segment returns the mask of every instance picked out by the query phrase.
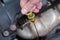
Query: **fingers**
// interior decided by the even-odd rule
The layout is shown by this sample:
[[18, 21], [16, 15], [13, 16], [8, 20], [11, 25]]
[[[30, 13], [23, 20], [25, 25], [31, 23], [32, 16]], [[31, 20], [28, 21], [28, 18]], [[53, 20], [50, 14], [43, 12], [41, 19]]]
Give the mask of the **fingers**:
[[35, 8], [33, 12], [38, 13], [39, 11], [40, 10], [36, 8], [36, 10]]
[[23, 13], [21, 14], [26, 14], [28, 12], [39, 2], [41, 1], [33, 0], [29, 0], [27, 4], [23, 7], [21, 11]]
[[38, 3], [30, 10], [36, 13], [38, 13], [42, 6], [42, 3], [40, 2]]
[[28, 12], [33, 8], [34, 4], [31, 4], [29, 1], [22, 9], [22, 11], [21, 9], [22, 14], [26, 14]]
[[36, 5], [37, 7], [37, 9], [41, 9], [42, 7], [42, 2], [40, 2]]
[[28, 1], [29, 0], [20, 0], [20, 5], [22, 9], [24, 6]]
[[26, 14], [27, 12], [32, 11], [36, 13], [40, 12], [39, 11], [40, 8], [41, 10], [42, 4], [40, 1], [41, 0], [21, 0], [21, 3], [20, 4], [22, 9], [21, 10], [22, 14]]

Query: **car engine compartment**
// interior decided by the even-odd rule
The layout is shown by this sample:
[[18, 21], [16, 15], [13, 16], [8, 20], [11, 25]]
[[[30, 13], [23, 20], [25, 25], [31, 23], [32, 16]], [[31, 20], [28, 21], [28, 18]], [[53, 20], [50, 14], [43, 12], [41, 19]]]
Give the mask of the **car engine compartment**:
[[[43, 4], [42, 8], [39, 13], [35, 14], [36, 15], [35, 19], [36, 19], [35, 23], [37, 30], [36, 32], [36, 30], [33, 23], [30, 22], [26, 16], [21, 14], [20, 10], [21, 10], [20, 6], [19, 2], [20, 4], [20, 0], [16, 1], [18, 0], [0, 0], [0, 39], [3, 40], [60, 40], [60, 0], [42, 0], [42, 4]], [[38, 31], [38, 35], [37, 33]]]

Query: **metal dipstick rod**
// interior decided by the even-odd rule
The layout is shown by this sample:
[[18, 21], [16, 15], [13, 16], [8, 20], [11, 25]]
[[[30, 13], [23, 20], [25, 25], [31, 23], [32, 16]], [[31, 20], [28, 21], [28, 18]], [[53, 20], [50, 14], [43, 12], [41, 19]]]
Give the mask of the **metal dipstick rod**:
[[35, 24], [35, 14], [31, 11], [26, 14], [29, 20], [34, 24], [37, 34], [38, 35], [37, 40], [39, 40], [39, 34]]

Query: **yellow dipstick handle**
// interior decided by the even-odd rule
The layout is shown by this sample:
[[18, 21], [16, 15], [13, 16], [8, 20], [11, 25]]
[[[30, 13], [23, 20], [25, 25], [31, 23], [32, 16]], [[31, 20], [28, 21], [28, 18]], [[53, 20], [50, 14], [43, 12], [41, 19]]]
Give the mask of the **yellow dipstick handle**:
[[26, 14], [29, 20], [34, 23], [35, 21], [35, 14], [31, 11]]

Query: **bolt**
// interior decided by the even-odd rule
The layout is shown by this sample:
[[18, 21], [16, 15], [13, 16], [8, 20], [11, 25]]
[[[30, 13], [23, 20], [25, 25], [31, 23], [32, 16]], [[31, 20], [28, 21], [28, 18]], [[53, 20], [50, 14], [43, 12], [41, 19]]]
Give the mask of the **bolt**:
[[16, 25], [11, 25], [10, 28], [10, 30], [15, 31], [16, 29]]
[[9, 32], [8, 31], [4, 31], [3, 34], [5, 36], [9, 36]]

